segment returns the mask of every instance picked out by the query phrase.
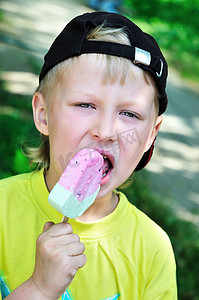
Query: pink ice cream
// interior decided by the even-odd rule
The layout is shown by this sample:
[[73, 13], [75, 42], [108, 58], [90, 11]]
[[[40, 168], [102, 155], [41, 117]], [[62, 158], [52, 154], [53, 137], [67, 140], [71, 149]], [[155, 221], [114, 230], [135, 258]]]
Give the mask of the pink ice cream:
[[71, 218], [75, 218], [80, 216], [91, 206], [95, 199], [98, 193], [100, 188], [100, 184], [102, 177], [102, 169], [104, 162], [103, 156], [97, 151], [93, 149], [86, 148], [81, 150], [71, 159], [59, 180], [50, 193], [48, 199], [49, 203], [57, 210], [67, 217]]

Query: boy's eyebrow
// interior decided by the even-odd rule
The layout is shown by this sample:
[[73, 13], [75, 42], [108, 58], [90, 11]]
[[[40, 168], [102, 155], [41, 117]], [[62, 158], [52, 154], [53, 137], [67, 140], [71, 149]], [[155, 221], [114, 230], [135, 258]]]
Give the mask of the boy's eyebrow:
[[100, 94], [98, 97], [96, 94], [89, 92], [87, 93], [84, 91], [77, 90], [73, 92], [69, 95], [70, 97], [70, 102], [86, 102], [84, 103], [89, 102], [99, 102], [100, 100]]
[[136, 102], [133, 101], [133, 99], [131, 100], [125, 100], [117, 106], [119, 107], [117, 108], [123, 109], [127, 109], [128, 111], [128, 109], [132, 110], [140, 115], [145, 115], [145, 107], [141, 106], [140, 103]]

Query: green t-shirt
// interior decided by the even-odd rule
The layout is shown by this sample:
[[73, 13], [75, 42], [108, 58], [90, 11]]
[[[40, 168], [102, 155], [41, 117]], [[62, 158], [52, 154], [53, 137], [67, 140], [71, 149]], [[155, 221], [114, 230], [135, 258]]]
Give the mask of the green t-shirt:
[[[132, 300], [177, 300], [175, 261], [172, 248], [168, 237], [162, 229], [134, 206], [128, 202], [124, 194], [119, 193], [120, 200], [116, 209], [109, 215], [99, 221], [87, 223], [80, 222], [74, 219], [69, 220], [73, 228], [74, 233], [78, 234], [86, 249], [87, 261], [86, 265], [78, 271], [70, 287], [60, 299], [91, 300], [103, 300], [107, 299]], [[48, 221], [61, 222], [63, 216], [49, 205], [47, 200], [49, 192], [46, 187], [42, 170], [9, 178], [1, 181], [0, 186], [0, 281], [2, 300], [19, 285], [30, 277], [33, 271], [35, 258], [36, 239], [42, 231], [44, 223]]]

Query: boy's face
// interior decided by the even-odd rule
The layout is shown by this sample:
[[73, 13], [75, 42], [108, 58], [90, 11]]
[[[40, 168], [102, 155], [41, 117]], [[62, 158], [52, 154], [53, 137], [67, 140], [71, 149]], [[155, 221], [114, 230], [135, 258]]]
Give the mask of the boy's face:
[[[139, 68], [132, 64], [132, 68], [136, 78], [132, 74], [130, 69], [124, 83], [121, 81], [120, 75], [112, 81], [108, 80], [105, 82], [104, 72], [106, 68], [106, 60], [99, 58], [94, 54], [81, 56], [66, 68], [64, 75], [52, 92], [48, 100], [44, 99], [42, 95], [38, 93], [34, 96], [33, 105], [36, 127], [44, 134], [49, 135], [50, 145], [50, 166], [47, 175], [47, 183], [50, 190], [58, 180], [71, 157], [75, 155], [81, 148], [94, 148], [105, 154], [112, 161], [112, 167], [102, 181], [100, 190], [98, 194], [97, 198], [101, 198], [111, 193], [114, 189], [120, 185], [131, 175], [141, 158], [144, 152], [148, 150], [156, 135], [162, 120], [162, 116], [156, 117], [156, 111], [154, 103], [155, 91], [154, 86], [146, 83]], [[39, 124], [40, 120], [44, 123]]]

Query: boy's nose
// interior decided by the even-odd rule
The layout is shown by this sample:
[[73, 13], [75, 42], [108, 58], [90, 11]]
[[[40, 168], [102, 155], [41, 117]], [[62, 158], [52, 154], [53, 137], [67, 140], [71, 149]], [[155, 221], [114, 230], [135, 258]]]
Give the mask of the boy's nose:
[[91, 127], [91, 132], [92, 136], [96, 141], [103, 142], [112, 142], [116, 141], [117, 137], [117, 133], [115, 121], [111, 119], [113, 118], [107, 118], [103, 117], [99, 119], [101, 120], [96, 120], [96, 122], [92, 128]]

